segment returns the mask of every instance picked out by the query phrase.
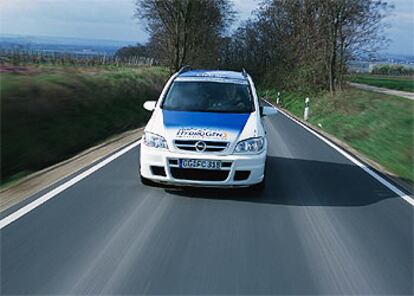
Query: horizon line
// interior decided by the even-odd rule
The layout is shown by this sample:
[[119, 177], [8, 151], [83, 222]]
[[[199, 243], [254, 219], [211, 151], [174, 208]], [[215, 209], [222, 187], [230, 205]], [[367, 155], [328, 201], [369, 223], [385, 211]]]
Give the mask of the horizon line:
[[[132, 45], [133, 46], [139, 44], [145, 45], [148, 41], [129, 40], [108, 39], [92, 38], [67, 36], [45, 35], [22, 34], [8, 33], [6, 33], [0, 32], [0, 37], [8, 37], [6, 36], [14, 37], [30, 37], [37, 38], [35, 37], [42, 38], [52, 38], [71, 39], [75, 39], [87, 41], [93, 41], [110, 42], [125, 43], [128, 47], [128, 45]], [[385, 55], [383, 54], [393, 55], [397, 55], [409, 57], [414, 57], [414, 52], [408, 53], [399, 53], [387, 51], [383, 51], [382, 53], [379, 53], [379, 55]]]

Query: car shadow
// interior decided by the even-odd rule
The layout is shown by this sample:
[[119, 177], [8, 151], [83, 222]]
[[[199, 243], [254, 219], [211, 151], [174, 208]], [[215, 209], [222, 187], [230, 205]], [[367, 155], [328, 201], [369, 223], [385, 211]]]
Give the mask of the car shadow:
[[395, 193], [377, 181], [357, 166], [352, 164], [288, 158], [268, 156], [267, 163], [267, 170], [266, 185], [263, 191], [255, 191], [248, 188], [228, 189], [200, 188], [164, 188], [168, 193], [173, 195], [191, 198], [211, 199], [270, 204], [297, 206], [324, 206], [339, 207], [362, 206], [379, 202], [383, 200], [398, 197]]

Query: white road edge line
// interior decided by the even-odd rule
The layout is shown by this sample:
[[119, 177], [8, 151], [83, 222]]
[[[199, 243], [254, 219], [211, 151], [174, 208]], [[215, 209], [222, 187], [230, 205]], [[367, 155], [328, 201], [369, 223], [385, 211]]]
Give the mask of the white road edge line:
[[[80, 181], [132, 149], [138, 146], [142, 142], [139, 140], [129, 145], [80, 174], [62, 184], [23, 207], [0, 220], [0, 229], [2, 229], [52, 198]], [[266, 100], [263, 100], [267, 103], [277, 109], [285, 116], [296, 123], [303, 128], [314, 135], [348, 159], [385, 186], [414, 207], [414, 199], [409, 196], [374, 171], [341, 148], [318, 133], [308, 127], [288, 114], [281, 110]]]
[[396, 194], [404, 200], [413, 206], [414, 206], [414, 199], [399, 189], [391, 183], [377, 173], [368, 166], [363, 163], [338, 146], [329, 140], [310, 128], [305, 125], [296, 119], [285, 112], [281, 110], [271, 103], [263, 99], [267, 103], [277, 109], [282, 114], [296, 123], [314, 135], [341, 154], [366, 172], [374, 178]]
[[45, 194], [26, 205], [2, 219], [0, 222], [0, 230], [23, 216], [41, 205], [57, 195], [80, 181], [98, 170], [132, 149], [138, 146], [142, 142], [139, 140], [121, 149], [121, 150], [106, 158], [92, 167], [83, 172], [62, 184]]

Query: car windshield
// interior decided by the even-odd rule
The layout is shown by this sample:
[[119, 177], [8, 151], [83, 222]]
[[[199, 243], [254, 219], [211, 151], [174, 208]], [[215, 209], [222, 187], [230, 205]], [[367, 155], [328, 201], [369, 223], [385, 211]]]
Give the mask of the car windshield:
[[249, 86], [244, 84], [213, 82], [180, 82], [176, 81], [170, 88], [163, 102], [162, 108], [167, 110], [180, 111], [207, 112], [240, 113], [250, 113], [254, 111], [254, 106], [252, 97], [249, 91]]

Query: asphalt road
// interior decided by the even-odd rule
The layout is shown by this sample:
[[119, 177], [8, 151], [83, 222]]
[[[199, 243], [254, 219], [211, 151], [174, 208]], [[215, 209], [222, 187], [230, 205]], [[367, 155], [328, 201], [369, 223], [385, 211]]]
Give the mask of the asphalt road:
[[138, 148], [130, 151], [1, 230], [1, 294], [275, 294], [413, 294], [413, 207], [322, 141], [283, 115], [265, 119], [270, 143], [268, 158], [268, 177], [266, 189], [260, 196], [248, 191], [198, 190], [176, 191], [168, 189], [145, 187], [140, 183], [137, 173]]

